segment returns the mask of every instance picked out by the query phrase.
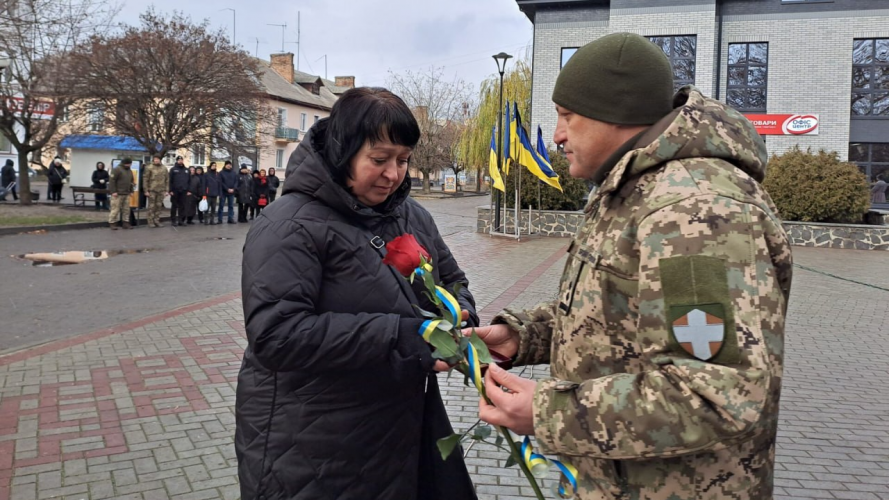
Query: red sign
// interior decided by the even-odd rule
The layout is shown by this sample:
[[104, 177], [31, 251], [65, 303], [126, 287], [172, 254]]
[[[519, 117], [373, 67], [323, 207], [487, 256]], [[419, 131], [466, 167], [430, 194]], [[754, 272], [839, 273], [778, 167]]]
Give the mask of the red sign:
[[[55, 112], [55, 102], [39, 100], [35, 102], [31, 102], [31, 117], [38, 119], [51, 119]], [[12, 97], [7, 99], [7, 107], [14, 112], [14, 114], [19, 115], [24, 109], [24, 99], [19, 97]]]
[[751, 121], [760, 135], [818, 135], [819, 131], [819, 115], [815, 114], [748, 114], [744, 116]]

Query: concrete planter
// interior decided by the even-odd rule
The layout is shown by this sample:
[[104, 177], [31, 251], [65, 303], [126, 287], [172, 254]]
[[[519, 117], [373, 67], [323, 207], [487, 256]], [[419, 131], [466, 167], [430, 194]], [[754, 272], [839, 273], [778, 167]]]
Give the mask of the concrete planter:
[[[793, 246], [798, 246], [889, 251], [889, 226], [795, 222], [783, 222], [784, 227]], [[531, 231], [542, 236], [563, 237], [573, 237], [583, 219], [583, 212], [541, 211], [532, 211], [530, 218]], [[493, 211], [488, 207], [478, 207], [477, 232], [486, 234], [490, 232]], [[513, 233], [515, 229], [515, 210], [509, 210], [503, 215], [507, 233]], [[527, 234], [529, 225], [529, 215], [527, 210], [520, 212], [520, 227], [523, 234]]]

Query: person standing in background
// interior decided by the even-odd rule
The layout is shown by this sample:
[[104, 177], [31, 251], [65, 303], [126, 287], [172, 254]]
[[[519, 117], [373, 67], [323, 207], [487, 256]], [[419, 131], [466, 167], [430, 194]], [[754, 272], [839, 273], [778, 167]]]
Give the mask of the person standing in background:
[[198, 212], [197, 207], [200, 196], [202, 183], [197, 171], [196, 167], [189, 167], [189, 178], [186, 202], [186, 224], [193, 225], [194, 223], [193, 219]]
[[273, 167], [269, 169], [267, 178], [268, 182], [268, 201], [269, 203], [273, 202], [276, 198], [277, 194], [280, 184], [280, 179], [276, 175], [276, 171]]
[[184, 159], [180, 156], [178, 156], [175, 164], [169, 172], [169, 193], [171, 197], [171, 220], [172, 226], [185, 225], [186, 210], [189, 182], [189, 173], [184, 164]]
[[68, 176], [68, 172], [62, 164], [60, 157], [55, 157], [49, 168], [48, 175], [48, 198], [52, 201], [58, 203], [64, 198], [61, 197], [64, 180]]
[[[96, 163], [96, 169], [93, 173], [91, 179], [92, 183], [91, 187], [94, 189], [98, 189], [107, 190], [110, 176], [107, 170], [105, 170], [105, 165], [102, 161]], [[97, 211], [102, 210], [109, 210], [108, 199], [108, 194], [104, 193], [95, 193], [95, 207]]]
[[226, 161], [222, 170], [219, 175], [220, 185], [220, 193], [221, 197], [218, 213], [218, 223], [222, 225], [222, 217], [225, 205], [228, 204], [228, 224], [235, 224], [234, 215], [234, 201], [237, 195], [239, 184], [239, 177], [238, 173], [234, 171], [231, 161]]
[[152, 163], [147, 166], [145, 170], [143, 182], [143, 187], [146, 193], [148, 209], [148, 221], [149, 227], [164, 227], [160, 222], [160, 215], [163, 209], [163, 202], [168, 193], [169, 177], [169, 172], [166, 166], [162, 164], [160, 155], [154, 155], [152, 159]]
[[122, 227], [125, 229], [132, 229], [129, 220], [129, 206], [130, 196], [134, 191], [135, 186], [133, 176], [131, 169], [132, 160], [129, 158], [124, 158], [111, 174], [108, 188], [111, 198], [111, 208], [109, 216], [109, 225], [111, 230], [118, 230], [117, 224], [122, 218]]
[[14, 201], [18, 199], [15, 182], [17, 181], [13, 160], [7, 159], [3, 168], [2, 169], [2, 186], [4, 189], [12, 186], [10, 190], [12, 193]]
[[208, 168], [208, 172], [203, 176], [204, 184], [203, 193], [203, 198], [208, 201], [208, 208], [207, 217], [204, 218], [204, 224], [211, 225], [216, 225], [217, 207], [217, 202], [221, 193], [219, 172], [217, 172], [217, 167], [216, 162], [211, 162]]
[[250, 206], [252, 194], [252, 178], [246, 165], [242, 163], [238, 183], [238, 188], [237, 192], [238, 198], [238, 222], [248, 222], [247, 217], [247, 212]]

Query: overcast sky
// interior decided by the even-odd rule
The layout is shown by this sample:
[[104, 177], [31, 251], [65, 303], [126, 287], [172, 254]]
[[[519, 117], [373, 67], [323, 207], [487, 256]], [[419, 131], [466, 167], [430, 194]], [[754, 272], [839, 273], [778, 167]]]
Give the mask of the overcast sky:
[[532, 25], [512, 0], [309, 0], [292, 1], [270, 0], [123, 0], [119, 21], [136, 25], [140, 13], [152, 5], [160, 12], [182, 11], [196, 20], [208, 19], [212, 26], [226, 29], [231, 35], [233, 12], [219, 9], [232, 8], [236, 10], [236, 42], [253, 54], [259, 38], [258, 56], [267, 60], [270, 53], [280, 52], [282, 47], [282, 28], [271, 24], [286, 24], [284, 51], [296, 53], [297, 29], [298, 11], [301, 19], [300, 70], [324, 76], [325, 64], [323, 56], [327, 54], [327, 74], [330, 79], [339, 75], [355, 75], [357, 85], [384, 85], [390, 69], [395, 72], [424, 70], [431, 66], [444, 67], [449, 78], [455, 75], [471, 83], [476, 91], [482, 79], [496, 72], [496, 64], [490, 56], [501, 51], [516, 55], [523, 54], [531, 43]]

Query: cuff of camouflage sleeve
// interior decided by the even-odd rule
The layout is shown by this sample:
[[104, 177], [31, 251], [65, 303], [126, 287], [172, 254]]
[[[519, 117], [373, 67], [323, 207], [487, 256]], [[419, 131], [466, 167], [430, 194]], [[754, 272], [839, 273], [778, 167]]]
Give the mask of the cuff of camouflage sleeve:
[[519, 337], [519, 345], [517, 353], [513, 360], [513, 366], [520, 366], [538, 364], [548, 362], [542, 360], [542, 353], [539, 352], [540, 341], [534, 338], [532, 334], [518, 315], [509, 309], [505, 309], [492, 319], [491, 324], [504, 324], [508, 326], [511, 331], [516, 333]]
[[566, 421], [575, 418], [571, 416], [576, 405], [576, 390], [579, 384], [555, 379], [546, 379], [537, 383], [533, 401], [533, 421], [535, 432], [535, 437], [540, 446], [548, 453], [554, 453], [569, 455], [577, 450], [567, 450], [560, 437], [567, 433]]

